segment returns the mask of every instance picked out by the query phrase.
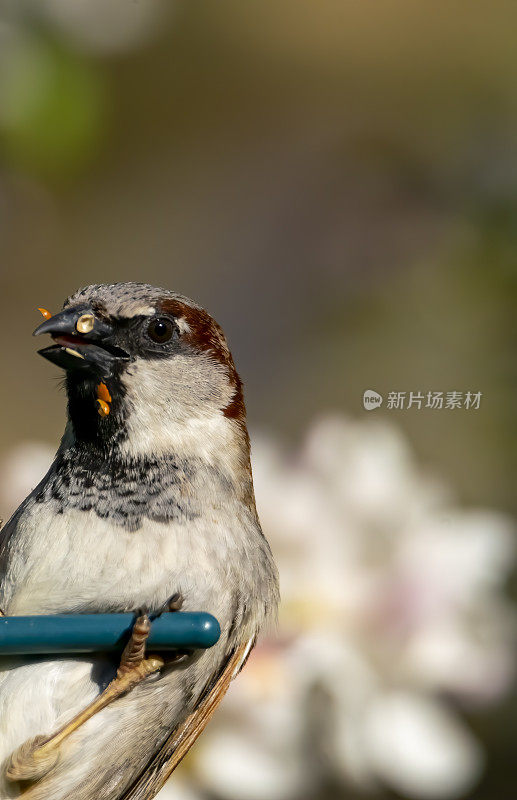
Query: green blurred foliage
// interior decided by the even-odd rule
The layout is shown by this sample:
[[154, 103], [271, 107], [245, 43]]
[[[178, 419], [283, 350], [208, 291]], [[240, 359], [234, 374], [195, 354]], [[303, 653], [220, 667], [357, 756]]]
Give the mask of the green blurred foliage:
[[101, 71], [84, 58], [58, 42], [34, 32], [15, 45], [4, 59], [1, 86], [1, 124], [4, 156], [13, 167], [24, 169], [37, 176], [52, 178], [75, 175], [86, 167], [98, 152], [104, 129], [105, 97]]

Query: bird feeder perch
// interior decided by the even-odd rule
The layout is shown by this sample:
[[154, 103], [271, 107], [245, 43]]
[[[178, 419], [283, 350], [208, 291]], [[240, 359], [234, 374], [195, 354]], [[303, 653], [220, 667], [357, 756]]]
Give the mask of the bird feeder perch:
[[[135, 617], [133, 613], [123, 614], [89, 614], [40, 616], [0, 616], [0, 656], [23, 655], [69, 655], [82, 653], [122, 651], [130, 636]], [[220, 627], [218, 621], [211, 614], [199, 612], [166, 612], [153, 620], [147, 646], [158, 651], [207, 649], [216, 644], [220, 636]]]

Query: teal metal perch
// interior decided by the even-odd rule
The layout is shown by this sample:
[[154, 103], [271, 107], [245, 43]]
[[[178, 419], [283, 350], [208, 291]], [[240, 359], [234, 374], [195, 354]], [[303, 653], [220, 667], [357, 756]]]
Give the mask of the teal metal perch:
[[[6, 655], [45, 655], [119, 651], [123, 649], [130, 635], [135, 616], [130, 614], [59, 615], [47, 616], [12, 616], [0, 617], [0, 657]], [[220, 627], [218, 621], [211, 614], [199, 612], [167, 612], [153, 620], [147, 646], [160, 651], [184, 649], [207, 649], [216, 644], [220, 636]]]

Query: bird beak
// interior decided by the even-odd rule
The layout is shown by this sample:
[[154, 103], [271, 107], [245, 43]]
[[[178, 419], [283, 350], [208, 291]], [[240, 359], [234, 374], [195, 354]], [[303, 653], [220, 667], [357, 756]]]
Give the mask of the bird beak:
[[41, 355], [64, 370], [91, 369], [103, 375], [110, 374], [116, 361], [129, 360], [129, 354], [113, 344], [114, 329], [112, 325], [95, 314], [93, 310], [84, 307], [67, 309], [47, 319], [35, 330], [33, 335], [50, 334], [56, 343], [37, 352]]

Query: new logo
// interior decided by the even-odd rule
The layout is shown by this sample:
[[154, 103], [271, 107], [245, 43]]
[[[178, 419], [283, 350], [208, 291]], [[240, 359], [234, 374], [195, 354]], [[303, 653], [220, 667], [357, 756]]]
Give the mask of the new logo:
[[363, 405], [366, 411], [372, 410], [381, 406], [383, 401], [382, 395], [373, 390], [369, 389], [364, 391], [363, 398]]

